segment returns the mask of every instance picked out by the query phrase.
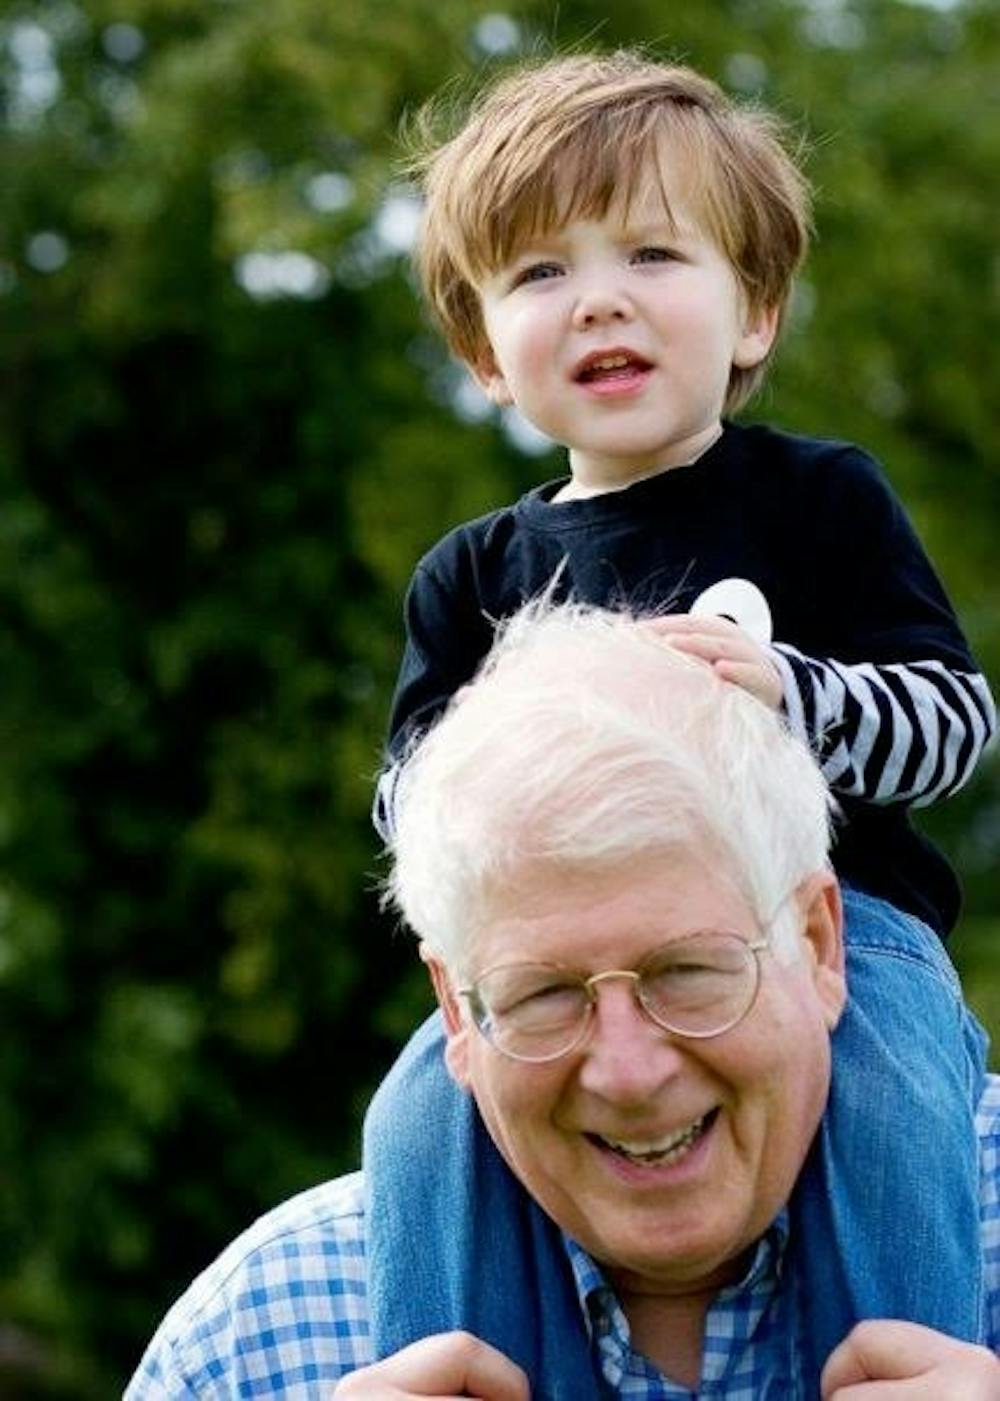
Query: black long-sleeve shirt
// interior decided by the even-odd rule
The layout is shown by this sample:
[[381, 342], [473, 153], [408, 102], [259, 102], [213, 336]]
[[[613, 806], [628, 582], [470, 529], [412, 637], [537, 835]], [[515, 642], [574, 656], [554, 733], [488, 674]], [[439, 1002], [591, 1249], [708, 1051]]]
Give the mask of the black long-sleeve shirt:
[[843, 878], [916, 914], [945, 935], [958, 917], [959, 883], [944, 855], [910, 824], [907, 809], [943, 798], [965, 783], [996, 726], [994, 702], [965, 641], [951, 605], [905, 513], [873, 458], [852, 445], [727, 424], [721, 437], [700, 459], [617, 491], [566, 502], [551, 501], [562, 482], [543, 484], [513, 504], [451, 530], [417, 565], [405, 604], [407, 641], [391, 713], [388, 753], [376, 796], [375, 821], [383, 837], [391, 831], [395, 763], [411, 736], [432, 724], [456, 690], [471, 679], [492, 642], [494, 624], [557, 581], [554, 596], [645, 613], [684, 612], [709, 585], [733, 576], [752, 581], [768, 599], [788, 721], [813, 747], [842, 811], [833, 860]]

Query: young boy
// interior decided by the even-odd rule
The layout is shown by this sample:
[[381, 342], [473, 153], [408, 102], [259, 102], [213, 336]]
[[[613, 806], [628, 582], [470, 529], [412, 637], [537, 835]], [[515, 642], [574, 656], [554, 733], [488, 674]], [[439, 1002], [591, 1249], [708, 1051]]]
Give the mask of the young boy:
[[[910, 1317], [969, 1339], [979, 1331], [976, 1165], [971, 1119], [982, 1068], [982, 1044], [939, 943], [956, 921], [960, 893], [948, 861], [909, 825], [907, 807], [942, 799], [966, 781], [996, 724], [993, 703], [932, 568], [877, 464], [856, 447], [727, 422], [763, 380], [808, 237], [809, 194], [771, 116], [736, 106], [696, 72], [622, 53], [531, 64], [487, 89], [454, 139], [429, 148], [418, 164], [427, 201], [418, 264], [425, 292], [452, 349], [497, 404], [512, 405], [568, 450], [570, 475], [447, 535], [418, 565], [406, 601], [407, 640], [376, 803], [376, 824], [391, 841], [394, 760], [475, 673], [497, 622], [544, 589], [602, 606], [622, 602], [650, 614], [667, 642], [695, 654], [775, 708], [815, 749], [842, 812], [834, 858], [844, 885], [852, 1008], [834, 1039], [835, 1074], [829, 1109], [806, 1183], [792, 1203], [789, 1245], [803, 1269], [802, 1395], [817, 1395], [821, 1361], [858, 1317]], [[513, 1263], [497, 1248], [475, 1280], [456, 1280], [448, 1243], [513, 1188], [497, 1155], [488, 1151], [428, 1032], [404, 1054], [368, 1116], [366, 1169], [371, 1211], [373, 1329], [382, 1356], [425, 1333], [467, 1326], [529, 1367], [537, 1395], [591, 1395], [538, 1356], [538, 1319], [523, 1302], [559, 1266], [540, 1244], [534, 1280], [512, 1275]], [[437, 1197], [416, 1207], [406, 1166], [419, 1157], [437, 1163]], [[921, 1176], [924, 1156], [948, 1160], [952, 1197], [929, 1200]], [[467, 1193], [471, 1156], [477, 1161], [475, 1191]]]

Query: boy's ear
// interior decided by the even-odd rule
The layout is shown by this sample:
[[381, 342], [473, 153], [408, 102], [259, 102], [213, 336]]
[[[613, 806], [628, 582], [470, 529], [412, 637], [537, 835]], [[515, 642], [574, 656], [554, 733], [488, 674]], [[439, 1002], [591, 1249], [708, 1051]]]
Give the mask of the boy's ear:
[[733, 354], [733, 363], [736, 367], [749, 369], [763, 361], [771, 349], [777, 334], [780, 313], [777, 306], [746, 311], [744, 327]]
[[813, 984], [822, 1006], [828, 1030], [832, 1031], [839, 1021], [846, 1003], [847, 991], [843, 937], [843, 916], [839, 885], [832, 871], [822, 871], [814, 874], [801, 883], [795, 893], [803, 919], [802, 936], [807, 945]]
[[487, 349], [480, 360], [475, 363], [470, 362], [468, 367], [474, 379], [490, 400], [499, 407], [507, 407], [513, 403], [513, 398], [506, 381], [497, 364], [491, 349]]
[[460, 1005], [447, 970], [441, 960], [431, 953], [425, 944], [420, 945], [420, 955], [427, 968], [443, 1018], [446, 1033], [445, 1062], [450, 1075], [459, 1087], [468, 1091], [470, 1087], [470, 1080], [468, 1060], [468, 1045], [469, 1029], [461, 1014]]

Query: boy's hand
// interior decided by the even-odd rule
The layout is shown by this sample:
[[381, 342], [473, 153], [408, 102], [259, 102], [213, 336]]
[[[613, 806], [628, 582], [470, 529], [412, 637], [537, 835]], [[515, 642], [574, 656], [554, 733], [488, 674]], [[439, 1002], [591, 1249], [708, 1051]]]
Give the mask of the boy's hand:
[[997, 1401], [1000, 1396], [1000, 1360], [988, 1349], [960, 1341], [922, 1325], [892, 1320], [878, 1320], [859, 1323], [829, 1357], [821, 1378], [822, 1401], [891, 1401]]
[[462, 1397], [477, 1398], [481, 1401], [530, 1401], [528, 1381], [521, 1369], [501, 1352], [468, 1333], [455, 1331], [436, 1335], [420, 1340], [378, 1363], [349, 1374], [336, 1385], [332, 1396], [340, 1401], [415, 1401], [419, 1398], [436, 1398], [454, 1401]]
[[673, 614], [645, 620], [645, 624], [675, 648], [706, 660], [720, 678], [742, 687], [771, 708], [778, 709], [784, 696], [780, 672], [767, 651], [734, 622], [722, 617]]

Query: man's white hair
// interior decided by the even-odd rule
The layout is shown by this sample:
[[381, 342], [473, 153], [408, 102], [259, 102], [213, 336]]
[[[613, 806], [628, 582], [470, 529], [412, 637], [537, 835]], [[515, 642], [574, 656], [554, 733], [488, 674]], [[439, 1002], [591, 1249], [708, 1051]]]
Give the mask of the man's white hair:
[[[452, 970], [462, 970], [481, 920], [529, 870], [579, 871], [677, 851], [707, 855], [737, 885], [763, 928], [802, 880], [827, 864], [830, 808], [827, 788], [808, 749], [789, 733], [780, 716], [734, 684], [719, 680], [707, 664], [678, 652], [631, 614], [542, 600], [529, 604], [502, 627], [475, 680], [403, 760], [396, 790], [396, 824], [387, 894], [409, 925]], [[790, 910], [771, 936], [791, 956], [797, 924]]]

